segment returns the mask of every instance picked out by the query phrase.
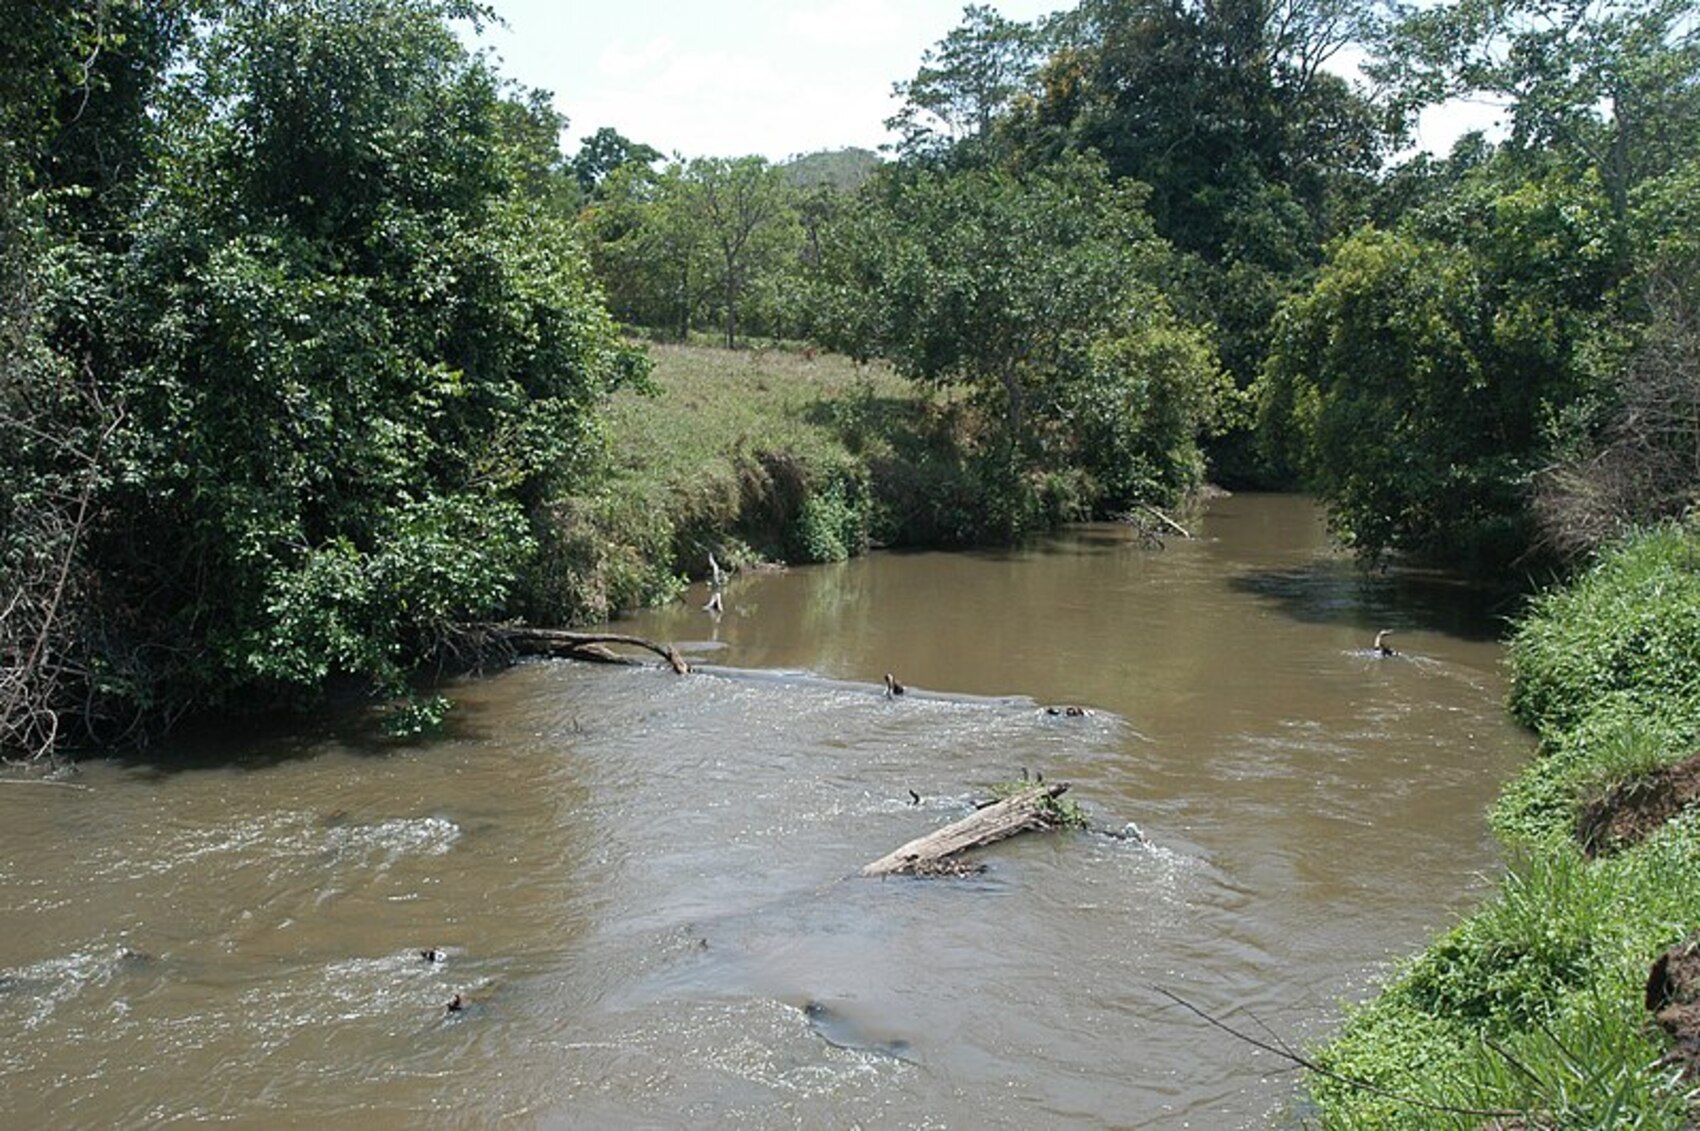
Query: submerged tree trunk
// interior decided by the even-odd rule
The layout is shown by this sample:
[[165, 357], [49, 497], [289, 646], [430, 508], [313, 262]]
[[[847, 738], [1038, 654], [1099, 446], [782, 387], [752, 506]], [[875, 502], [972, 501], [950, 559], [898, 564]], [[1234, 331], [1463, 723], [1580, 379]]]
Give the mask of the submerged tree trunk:
[[690, 665], [674, 647], [627, 634], [579, 632], [557, 629], [499, 625], [481, 626], [475, 630], [478, 644], [509, 649], [517, 655], [540, 655], [593, 662], [619, 664], [636, 664], [642, 661], [612, 651], [606, 645], [615, 644], [641, 648], [657, 654], [678, 674], [688, 674]]
[[1050, 803], [1070, 787], [1065, 783], [1040, 783], [982, 809], [959, 821], [909, 842], [885, 856], [865, 866], [860, 873], [864, 876], [881, 876], [905, 873], [923, 873], [946, 870], [944, 861], [959, 853], [999, 841], [1026, 831], [1049, 829], [1057, 825]]

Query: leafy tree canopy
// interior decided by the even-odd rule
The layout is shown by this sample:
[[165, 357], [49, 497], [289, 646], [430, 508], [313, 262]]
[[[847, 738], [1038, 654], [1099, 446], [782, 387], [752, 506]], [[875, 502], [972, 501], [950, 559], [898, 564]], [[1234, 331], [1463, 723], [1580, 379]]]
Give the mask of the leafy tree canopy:
[[[1026, 177], [992, 170], [898, 170], [877, 183], [878, 191], [842, 216], [815, 284], [818, 335], [858, 356], [885, 356], [903, 373], [925, 380], [966, 386], [998, 410], [1002, 448], [1040, 466], [1082, 464], [1118, 485], [1111, 491], [1121, 503], [1140, 493], [1165, 496], [1186, 486], [1199, 471], [1196, 440], [1218, 420], [1230, 398], [1205, 338], [1176, 320], [1155, 285], [1171, 262], [1170, 248], [1153, 233], [1142, 186], [1110, 180], [1100, 163], [1075, 158]], [[1130, 446], [1149, 445], [1154, 453], [1143, 462], [1129, 462]]]
[[993, 127], [1019, 96], [1030, 89], [1042, 46], [1042, 36], [1031, 26], [1004, 19], [991, 6], [969, 4], [963, 8], [963, 22], [922, 55], [922, 65], [912, 80], [894, 84], [893, 96], [904, 100], [901, 110], [884, 124], [901, 135], [897, 150], [904, 159], [984, 163], [992, 158]]
[[1395, 5], [1369, 69], [1390, 93], [1390, 108], [1404, 115], [1451, 98], [1489, 96], [1506, 102], [1513, 148], [1565, 152], [1593, 167], [1619, 218], [1627, 213], [1630, 190], [1647, 178], [1670, 171], [1700, 138], [1700, 22], [1689, 0], [1456, 0], [1433, 6]]
[[612, 127], [603, 127], [582, 140], [580, 149], [571, 162], [572, 171], [583, 193], [587, 196], [594, 195], [609, 174], [628, 164], [652, 166], [663, 158], [663, 154], [649, 145], [629, 140]]
[[[458, 40], [447, 21], [484, 15], [473, 5], [427, 0], [234, 0], [209, 7], [122, 128], [151, 134], [152, 165], [130, 169], [134, 200], [111, 252], [73, 243], [27, 265], [39, 297], [25, 323], [38, 363], [5, 392], [6, 481], [22, 485], [6, 529], [24, 549], [5, 564], [29, 584], [44, 553], [85, 598], [77, 618], [46, 617], [34, 652], [76, 676], [31, 698], [31, 711], [54, 713], [59, 693], [100, 700], [111, 719], [156, 718], [218, 700], [259, 704], [312, 694], [339, 677], [394, 691], [453, 621], [499, 614], [518, 600], [512, 582], [535, 546], [540, 503], [596, 457], [595, 405], [640, 368], [615, 335], [565, 220], [536, 207], [536, 170], [556, 166], [555, 120], [512, 92]], [[40, 536], [54, 513], [75, 517], [75, 538], [52, 543]], [[53, 450], [27, 440], [49, 430], [82, 439]], [[53, 507], [75, 485], [82, 505]]]

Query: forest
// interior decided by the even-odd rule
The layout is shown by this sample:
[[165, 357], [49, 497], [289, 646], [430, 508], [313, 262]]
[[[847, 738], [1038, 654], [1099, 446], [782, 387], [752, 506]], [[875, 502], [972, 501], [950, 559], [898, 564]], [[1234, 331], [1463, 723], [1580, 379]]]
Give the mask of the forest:
[[[473, 2], [86, 1], [31, 6], [4, 49], [4, 344], [2, 736], [23, 754], [143, 736], [188, 713], [301, 705], [337, 686], [408, 696], [413, 673], [454, 647], [456, 624], [518, 616], [558, 624], [599, 613], [552, 580], [588, 540], [560, 517], [608, 465], [602, 410], [616, 390], [644, 385], [647, 361], [632, 336], [780, 343], [886, 364], [945, 406], [917, 425], [959, 502], [947, 518], [886, 523], [881, 542], [1010, 540], [1055, 521], [1174, 504], [1201, 486], [1307, 488], [1326, 500], [1336, 534], [1369, 561], [1397, 553], [1513, 580], [1546, 576], [1626, 528], [1683, 512], [1693, 488], [1695, 15], [1686, 4], [1566, 4], [1469, 0], [1407, 13], [1350, 0], [1177, 4], [1092, 0], [1030, 25], [975, 5], [895, 91], [891, 152], [671, 159], [605, 125], [564, 149], [569, 127], [544, 92], [516, 88], [463, 33], [499, 15]], [[1446, 158], [1403, 155], [1420, 109], [1459, 97], [1497, 97], [1507, 107], [1504, 137], [1464, 136]], [[1367, 52], [1366, 82], [1347, 82], [1327, 65], [1344, 50]], [[684, 569], [678, 538], [649, 555], [664, 578]], [[397, 721], [424, 725], [441, 705], [413, 694]], [[845, 475], [818, 475], [800, 494], [847, 493]]]
[[[976, 4], [897, 86], [888, 152], [670, 157], [606, 124], [579, 139], [546, 92], [520, 88], [469, 43], [500, 11], [472, 0], [58, 0], [13, 10], [0, 65], [0, 744], [18, 760], [148, 740], [191, 716], [298, 709], [344, 695], [387, 702], [397, 733], [428, 729], [448, 707], [421, 677], [466, 660], [470, 626], [510, 621], [567, 626], [671, 593], [708, 542], [815, 561], [878, 544], [1011, 542], [1057, 522], [1178, 506], [1205, 487], [1308, 490], [1326, 503], [1333, 533], [1369, 565], [1399, 557], [1527, 588], [1592, 568], [1648, 528], [1683, 529], [1700, 477], [1700, 356], [1694, 307], [1700, 246], [1700, 21], [1687, 0], [1447, 0], [1416, 6], [1355, 0], [1089, 0], [1030, 24]], [[792, 478], [786, 507], [738, 529], [734, 511], [665, 527], [611, 507], [610, 405], [653, 389], [646, 339], [839, 354], [926, 397], [917, 415], [858, 413], [844, 427], [903, 434], [903, 459], [810, 468], [775, 450], [750, 453], [751, 468]], [[1464, 135], [1444, 158], [1410, 150], [1418, 113], [1456, 98], [1503, 105], [1503, 133]], [[1700, 665], [1700, 644], [1649, 611], [1642, 636], [1588, 645], [1619, 660], [1656, 640], [1686, 672]], [[1656, 709], [1665, 749], [1700, 736], [1692, 682]], [[1563, 748], [1604, 740], [1548, 702], [1524, 715]], [[1600, 660], [1566, 694], [1614, 695], [1633, 679]], [[1477, 1008], [1495, 1025], [1554, 1019], [1521, 999]], [[1577, 657], [1521, 652], [1523, 687]], [[1363, 57], [1359, 81], [1335, 64]]]

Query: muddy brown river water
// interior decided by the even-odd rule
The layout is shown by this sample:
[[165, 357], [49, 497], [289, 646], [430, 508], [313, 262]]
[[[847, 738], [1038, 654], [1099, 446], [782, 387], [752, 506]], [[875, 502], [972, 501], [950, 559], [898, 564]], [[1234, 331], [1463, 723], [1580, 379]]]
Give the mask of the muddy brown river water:
[[[1258, 1127], [1296, 1124], [1294, 1077], [1283, 1064], [1198, 1021], [1153, 988], [1297, 1045], [1318, 1040], [1388, 964], [1469, 907], [1498, 865], [1482, 811], [1531, 744], [1507, 719], [1494, 608], [1444, 577], [1363, 574], [1327, 546], [1318, 512], [1303, 498], [1246, 495], [1214, 501], [1189, 540], [1151, 551], [1121, 526], [1082, 527], [1018, 552], [879, 554], [843, 565], [733, 578], [718, 621], [693, 600], [625, 622], [621, 629], [691, 644], [699, 675], [539, 662], [454, 687], [461, 707], [446, 738], [398, 748], [363, 739], [351, 723], [187, 741], [146, 761], [94, 761], [61, 784], [0, 783], [0, 1127], [296, 1126], [341, 1127]], [[983, 853], [990, 870], [969, 879], [859, 880], [860, 865], [969, 810], [988, 784], [1025, 769], [1062, 781], [1101, 826], [1138, 822], [1149, 845], [1088, 833], [1022, 837]], [[1380, 660], [1366, 646], [1383, 626], [1402, 655]], [[912, 693], [887, 700], [879, 682], [890, 669]], [[1090, 709], [1079, 719], [1043, 711], [1069, 703]]]

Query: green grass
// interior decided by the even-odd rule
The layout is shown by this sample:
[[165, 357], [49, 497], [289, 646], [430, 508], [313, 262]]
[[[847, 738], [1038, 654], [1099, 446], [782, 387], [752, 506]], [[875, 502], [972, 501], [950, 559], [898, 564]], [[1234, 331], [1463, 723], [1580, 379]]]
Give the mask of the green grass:
[[1653, 714], [1663, 714], [1662, 702], [1672, 699], [1693, 701], [1700, 696], [1700, 541], [1678, 526], [1653, 529], [1605, 553], [1596, 566], [1572, 584], [1539, 598], [1514, 635], [1510, 652], [1514, 675], [1510, 703], [1518, 718], [1542, 733], [1572, 731], [1608, 697], [1621, 697]]
[[541, 594], [538, 616], [575, 621], [603, 620], [624, 609], [665, 601], [677, 593], [687, 577], [703, 576], [711, 550], [722, 565], [737, 567], [758, 561], [817, 562], [844, 559], [875, 545], [954, 545], [1010, 541], [1086, 512], [1078, 477], [1065, 472], [1037, 475], [1015, 471], [982, 441], [987, 429], [971, 395], [907, 382], [882, 364], [859, 365], [846, 358], [788, 346], [730, 351], [702, 344], [648, 344], [653, 371], [648, 394], [628, 389], [614, 400], [602, 420], [611, 462], [606, 472], [556, 503], [529, 590]]
[[[1315, 1055], [1327, 1070], [1405, 1098], [1395, 1099], [1315, 1073], [1306, 1082], [1324, 1127], [1483, 1127], [1485, 1109], [1517, 1112], [1535, 1128], [1680, 1127], [1693, 1111], [1670, 1071], [1653, 1068], [1664, 1049], [1663, 1038], [1649, 1027], [1641, 998], [1648, 967], [1660, 952], [1700, 926], [1700, 813], [1685, 813], [1641, 844], [1608, 858], [1587, 861], [1573, 842], [1577, 807], [1605, 789], [1693, 752], [1700, 722], [1700, 535], [1670, 526], [1642, 534], [1604, 555], [1594, 569], [1536, 602], [1516, 632], [1511, 649], [1514, 710], [1542, 736], [1542, 753], [1506, 790], [1493, 810], [1494, 828], [1512, 848], [1513, 861], [1496, 895], [1398, 970], [1377, 998], [1353, 1010], [1338, 1036]], [[1439, 1112], [1434, 1105], [1477, 1112]]]
[[624, 393], [616, 398], [607, 421], [619, 478], [659, 494], [701, 492], [711, 483], [734, 485], [743, 465], [760, 452], [785, 451], [811, 467], [848, 463], [853, 455], [838, 422], [859, 404], [878, 400], [919, 406], [921, 398], [912, 385], [882, 365], [860, 366], [842, 356], [783, 350], [736, 351], [672, 344], [649, 345], [657, 396]]
[[858, 554], [892, 527], [873, 491], [874, 470], [900, 463], [889, 437], [920, 428], [943, 402], [880, 365], [861, 366], [841, 356], [770, 347], [733, 351], [702, 345], [650, 343], [646, 348], [653, 365], [648, 391], [626, 390], [617, 396], [602, 419], [609, 457], [606, 472], [555, 504], [532, 586], [571, 621], [602, 621], [625, 609], [668, 601], [689, 578], [705, 575], [710, 551], [727, 568], [763, 561], [827, 561]]

